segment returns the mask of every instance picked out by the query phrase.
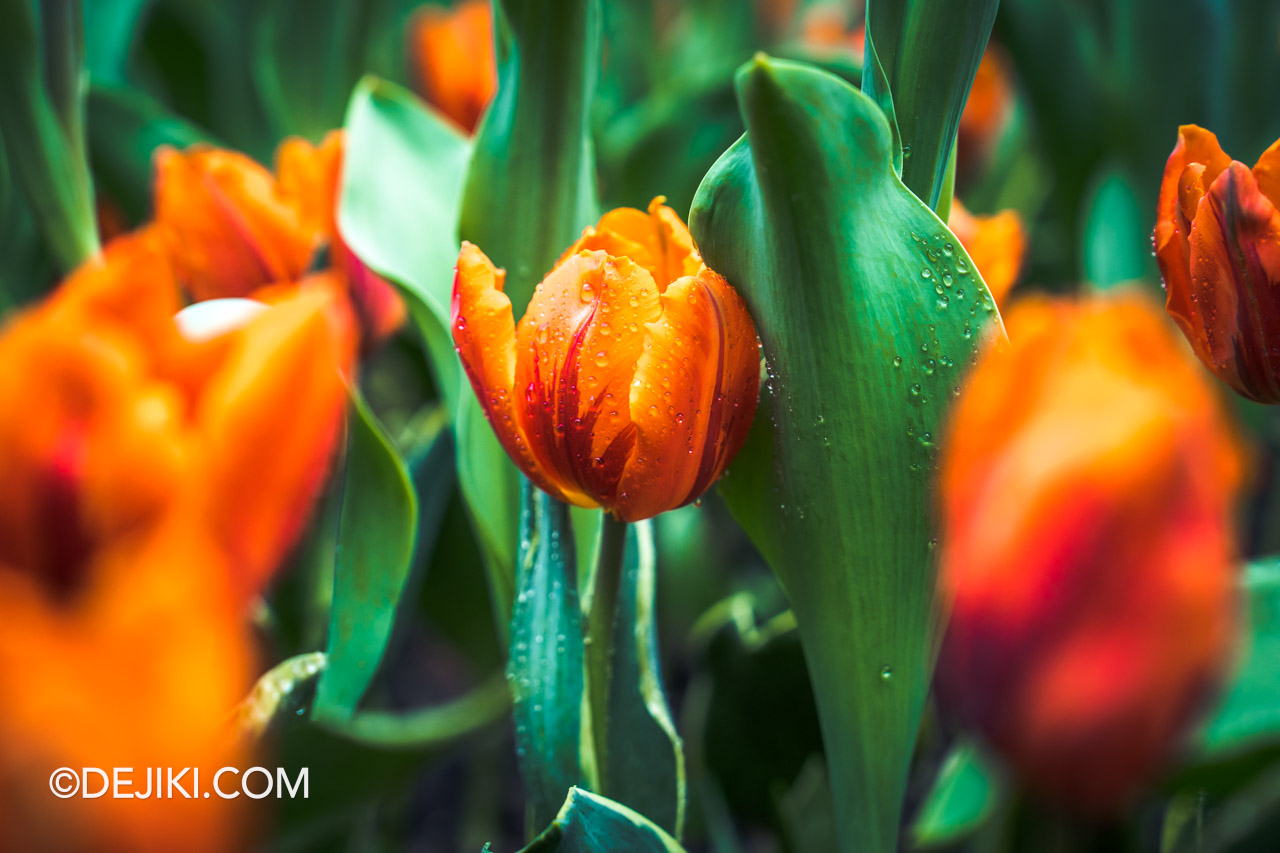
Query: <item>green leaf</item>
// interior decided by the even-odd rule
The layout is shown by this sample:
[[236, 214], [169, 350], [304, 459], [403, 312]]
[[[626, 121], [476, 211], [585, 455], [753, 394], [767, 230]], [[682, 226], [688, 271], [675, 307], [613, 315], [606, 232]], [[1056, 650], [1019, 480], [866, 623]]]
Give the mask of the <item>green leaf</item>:
[[891, 129], [873, 100], [832, 75], [800, 64], [759, 57], [737, 73], [737, 88], [748, 134], [721, 158], [700, 187], [691, 215], [692, 231], [708, 264], [738, 289], [752, 310], [771, 374], [772, 408], [721, 487], [728, 504], [780, 578], [794, 609], [816, 695], [844, 850], [881, 852], [896, 849], [901, 801], [939, 636], [935, 622], [930, 486], [934, 437], [986, 324], [999, 319], [989, 295], [958, 239], [894, 174]]
[[370, 746], [403, 749], [422, 749], [442, 745], [478, 732], [501, 721], [510, 705], [506, 679], [501, 675], [496, 675], [459, 697], [430, 707], [411, 711], [387, 711], [363, 710], [346, 720], [318, 720], [320, 726], [346, 740]]
[[521, 476], [509, 459], [489, 424], [469, 383], [464, 383], [460, 391], [461, 396], [455, 428], [457, 439], [457, 465], [460, 488], [465, 499], [488, 576], [494, 612], [494, 622], [505, 635], [510, 621], [515, 592]]
[[961, 742], [951, 748], [911, 825], [911, 840], [916, 849], [928, 849], [953, 844], [967, 837], [979, 829], [995, 810], [1000, 796], [999, 780], [987, 766], [977, 748], [971, 743]]
[[[594, 157], [590, 137], [589, 116], [599, 63], [601, 26], [599, 0], [497, 0], [498, 91], [476, 134], [474, 154], [467, 174], [459, 225], [461, 237], [479, 246], [497, 265], [507, 270], [505, 289], [518, 322], [537, 283], [585, 227], [597, 219]], [[517, 472], [490, 429], [469, 386], [458, 395], [459, 478], [483, 547], [490, 574], [498, 625], [507, 625], [514, 564], [519, 489]]]
[[84, 59], [83, 28], [77, 0], [53, 0], [39, 4], [29, 0], [0, 3], [0, 107], [0, 129], [10, 170], [24, 190], [33, 217], [62, 271], [67, 272], [98, 251], [98, 245], [92, 189], [83, 132]]
[[882, 86], [887, 77], [896, 121], [903, 149], [902, 180], [918, 197], [936, 209], [942, 193], [945, 175], [961, 113], [996, 16], [997, 0], [869, 0], [867, 12], [867, 55], [878, 57], [879, 63], [869, 61], [864, 68], [863, 89], [883, 104]]
[[1201, 732], [1198, 740], [1201, 754], [1206, 757], [1218, 757], [1249, 747], [1280, 740], [1280, 668], [1275, 664], [1280, 658], [1280, 558], [1272, 558], [1247, 565], [1242, 583], [1247, 602], [1247, 628], [1241, 642], [1239, 663], [1221, 701]]
[[1085, 280], [1093, 286], [1104, 289], [1142, 279], [1154, 281], [1154, 265], [1151, 260], [1150, 210], [1140, 200], [1134, 181], [1119, 167], [1114, 165], [1099, 172], [1093, 182], [1092, 200], [1088, 203], [1083, 242]]
[[609, 692], [606, 758], [600, 770], [601, 791], [641, 813], [678, 838], [683, 828], [686, 795], [683, 745], [672, 720], [660, 676], [654, 605], [656, 587], [654, 534], [651, 520], [628, 526], [619, 593], [614, 616]]
[[598, 215], [589, 115], [600, 62], [601, 16], [599, 0], [497, 0], [495, 6], [508, 41], [500, 42], [498, 92], [476, 135], [474, 160], [468, 173], [459, 229], [463, 238], [479, 246], [497, 266], [507, 269], [505, 289], [519, 318], [534, 288], [562, 253]]
[[87, 0], [84, 5], [86, 48], [86, 60], [89, 72], [95, 83], [123, 83], [128, 63], [137, 32], [153, 0]]
[[399, 285], [409, 303], [413, 321], [423, 337], [433, 373], [452, 412], [457, 412], [459, 368], [449, 329], [453, 270], [459, 250], [457, 210], [470, 149], [469, 142], [407, 90], [377, 78], [365, 77], [352, 95], [346, 118], [346, 142], [338, 225], [349, 246], [371, 269]]
[[332, 607], [327, 645], [329, 665], [319, 684], [312, 716], [319, 720], [343, 720], [351, 717], [374, 676], [385, 651], [413, 563], [418, 517], [418, 499], [404, 463], [373, 414], [355, 393], [348, 423], [348, 443]]
[[512, 616], [507, 676], [512, 695], [517, 753], [534, 826], [542, 826], [552, 821], [566, 791], [583, 782], [593, 768], [583, 766], [591, 760], [582, 755], [584, 676], [583, 618], [580, 607], [573, 537], [568, 506], [526, 483], [522, 493], [522, 534], [518, 559], [517, 590]]
[[522, 853], [600, 853], [605, 850], [620, 853], [684, 853], [683, 849], [675, 839], [643, 816], [616, 802], [575, 787], [570, 790], [557, 816], [535, 840], [523, 849]]
[[150, 211], [154, 151], [163, 145], [185, 148], [194, 144], [215, 142], [207, 132], [170, 112], [159, 102], [137, 90], [94, 85], [90, 90], [87, 102], [90, 158], [95, 174], [109, 198], [120, 206], [133, 221], [141, 221]]
[[350, 94], [366, 67], [364, 59], [377, 3], [354, 3], [349, 0], [274, 0], [265, 4], [254, 35], [254, 75], [266, 109], [275, 122], [279, 135], [298, 134], [317, 141], [340, 123]]

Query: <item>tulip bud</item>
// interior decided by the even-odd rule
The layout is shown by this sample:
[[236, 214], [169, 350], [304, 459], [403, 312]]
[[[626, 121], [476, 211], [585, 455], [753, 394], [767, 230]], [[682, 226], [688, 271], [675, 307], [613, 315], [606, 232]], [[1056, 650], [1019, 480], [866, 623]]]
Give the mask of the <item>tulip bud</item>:
[[1079, 302], [1024, 299], [1005, 318], [1011, 343], [984, 351], [954, 412], [940, 461], [943, 543], [938, 584], [951, 614], [936, 677], [943, 706], [1000, 750], [1030, 787], [1071, 807], [1096, 814], [1115, 811], [1159, 768], [1218, 682], [1227, 659], [1236, 611], [1229, 513], [1241, 471], [1238, 453], [1216, 396], [1152, 307], [1136, 294]]
[[473, 133], [497, 88], [497, 68], [494, 54], [492, 8], [488, 0], [466, 0], [450, 10], [428, 5], [413, 18], [410, 33], [410, 50], [416, 73], [418, 90], [429, 103], [468, 133]]
[[534, 483], [561, 500], [583, 506], [603, 506], [627, 522], [647, 518], [696, 500], [718, 477], [745, 440], [758, 398], [759, 358], [756, 331], [743, 301], [723, 278], [703, 264], [686, 227], [659, 196], [645, 212], [623, 208], [607, 214], [570, 249], [538, 287], [518, 327], [503, 288], [503, 275], [475, 245], [462, 245], [453, 295], [453, 337], [463, 364], [489, 420], [508, 454]]
[[1262, 403], [1280, 403], [1280, 217], [1276, 205], [1280, 198], [1280, 141], [1264, 152], [1252, 170], [1224, 154], [1214, 134], [1193, 125], [1180, 128], [1179, 140], [1166, 165], [1158, 202], [1154, 245], [1167, 292], [1167, 308], [1206, 367], [1243, 396]]

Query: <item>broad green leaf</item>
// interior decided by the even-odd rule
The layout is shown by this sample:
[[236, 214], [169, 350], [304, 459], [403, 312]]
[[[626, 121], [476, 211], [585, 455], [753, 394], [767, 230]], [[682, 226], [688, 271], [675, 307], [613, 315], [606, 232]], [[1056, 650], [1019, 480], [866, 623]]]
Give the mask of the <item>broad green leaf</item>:
[[619, 803], [575, 787], [571, 789], [554, 821], [520, 853], [601, 853], [606, 850], [621, 853], [685, 853], [676, 840], [645, 817]]
[[654, 610], [656, 586], [653, 526], [651, 520], [628, 526], [619, 592], [614, 618], [608, 708], [607, 747], [600, 771], [600, 790], [642, 814], [678, 838], [683, 828], [686, 793], [683, 745], [672, 720], [660, 675]]
[[918, 849], [929, 849], [953, 844], [976, 832], [995, 810], [1000, 794], [999, 780], [986, 765], [978, 749], [971, 743], [961, 742], [951, 748], [912, 823], [910, 832], [913, 845]]
[[418, 523], [418, 500], [405, 465], [372, 413], [355, 393], [348, 423], [348, 447], [336, 563], [334, 569], [334, 592], [327, 644], [328, 666], [319, 683], [312, 715], [319, 720], [344, 720], [351, 717], [374, 676], [383, 656], [412, 567]]
[[869, 0], [867, 11], [867, 53], [879, 59], [864, 66], [863, 89], [883, 104], [882, 84], [887, 81], [895, 115], [902, 148], [901, 179], [917, 196], [936, 209], [943, 192], [944, 179], [959, 120], [994, 21], [999, 0]]
[[449, 330], [453, 269], [458, 254], [457, 213], [463, 178], [470, 151], [469, 142], [407, 90], [377, 78], [365, 77], [352, 95], [346, 118], [346, 142], [338, 225], [349, 246], [370, 268], [398, 284], [409, 302], [413, 321], [423, 337], [434, 375], [452, 411], [457, 411], [459, 367]]
[[1251, 746], [1280, 741], [1280, 657], [1280, 560], [1271, 559], [1250, 564], [1245, 571], [1242, 584], [1247, 603], [1246, 631], [1241, 643], [1239, 663], [1222, 699], [1198, 738], [1201, 753], [1206, 757], [1219, 756]]
[[601, 17], [599, 0], [497, 0], [494, 5], [500, 19], [499, 32], [508, 37], [499, 44], [498, 91], [476, 135], [474, 156], [467, 178], [460, 223], [460, 236], [480, 247], [496, 265], [507, 270], [505, 289], [519, 318], [531, 297], [533, 289], [585, 226], [594, 223], [598, 214], [589, 121], [600, 59]]
[[592, 768], [585, 767], [581, 746], [585, 734], [583, 718], [584, 674], [583, 618], [580, 606], [573, 536], [568, 506], [526, 483], [522, 495], [521, 536], [517, 575], [517, 592], [512, 613], [507, 677], [512, 697], [517, 753], [534, 826], [550, 824], [567, 790], [583, 782]]
[[801, 64], [759, 57], [738, 72], [736, 85], [748, 133], [717, 162], [698, 191], [690, 219], [704, 259], [742, 293], [755, 319], [770, 370], [772, 417], [758, 417], [750, 448], [734, 461], [722, 490], [731, 509], [776, 571], [792, 602], [815, 690], [844, 850], [880, 852], [896, 850], [901, 800], [939, 637], [935, 620], [931, 481], [935, 436], [986, 325], [999, 319], [989, 295], [958, 239], [894, 174], [891, 129], [873, 100], [832, 75]]
[[83, 27], [78, 0], [52, 0], [38, 4], [31, 0], [14, 0], [0, 4], [0, 111], [0, 128], [10, 172], [24, 191], [32, 215], [59, 266], [66, 273], [98, 250], [96, 223], [83, 127], [84, 69]]
[[90, 159], [96, 176], [109, 199], [117, 203], [133, 221], [141, 221], [151, 208], [154, 151], [162, 145], [170, 145], [181, 149], [202, 142], [214, 142], [207, 132], [172, 113], [149, 96], [137, 90], [95, 85], [90, 89], [87, 103]]

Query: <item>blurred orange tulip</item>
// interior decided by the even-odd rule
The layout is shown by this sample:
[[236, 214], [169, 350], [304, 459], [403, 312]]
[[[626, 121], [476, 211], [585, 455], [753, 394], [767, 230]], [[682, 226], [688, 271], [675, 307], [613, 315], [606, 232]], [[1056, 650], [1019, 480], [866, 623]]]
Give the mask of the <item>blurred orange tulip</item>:
[[1027, 246], [1027, 237], [1021, 217], [1015, 210], [1006, 210], [990, 216], [974, 216], [956, 199], [952, 203], [947, 225], [960, 241], [978, 269], [998, 307], [1004, 308], [1008, 297], [1020, 274]]
[[468, 133], [473, 133], [497, 88], [497, 77], [491, 4], [488, 0], [465, 0], [450, 9], [433, 5], [424, 6], [413, 18], [410, 35], [410, 53], [415, 67], [418, 90], [429, 103]]
[[302, 139], [286, 139], [277, 152], [277, 176], [241, 153], [197, 145], [183, 153], [166, 147], [157, 153], [155, 226], [164, 237], [180, 280], [196, 300], [254, 296], [260, 288], [297, 283], [311, 268], [320, 249], [329, 248], [328, 268], [343, 274], [350, 305], [368, 342], [378, 342], [401, 325], [407, 309], [391, 285], [367, 269], [342, 241], [336, 218], [343, 152], [342, 132], [334, 131], [318, 147]]
[[991, 44], [984, 52], [966, 100], [957, 130], [957, 175], [962, 178], [973, 175], [987, 162], [1008, 119], [1013, 103], [1014, 94], [1010, 64], [998, 45]]
[[1280, 403], [1280, 211], [1280, 140], [1265, 151], [1252, 169], [1224, 154], [1214, 134], [1193, 125], [1180, 128], [1179, 140], [1166, 165], [1158, 202], [1154, 244], [1167, 293], [1166, 309], [1180, 327], [1203, 363], [1221, 380], [1247, 398], [1264, 403]]
[[1241, 474], [1239, 454], [1217, 397], [1154, 308], [1136, 293], [1076, 302], [1031, 298], [1020, 301], [1006, 317], [1011, 344], [986, 347], [953, 414], [940, 462], [943, 543], [939, 587], [952, 612], [936, 675], [940, 698], [962, 721], [984, 734], [1033, 788], [1078, 809], [1102, 814], [1118, 808], [1157, 770], [1222, 676], [1237, 615], [1229, 515]]
[[758, 398], [759, 356], [755, 328], [741, 298], [723, 278], [703, 264], [686, 227], [659, 196], [646, 212], [622, 207], [607, 214], [568, 250], [538, 287], [518, 328], [503, 288], [504, 276], [477, 247], [463, 243], [453, 293], [453, 336], [468, 376], [501, 442], [518, 466], [534, 483], [557, 498], [583, 506], [603, 506], [627, 522], [647, 518], [695, 500], [715, 481], [745, 440]]
[[302, 528], [338, 437], [347, 393], [340, 373], [350, 365], [349, 340], [333, 328], [327, 305], [336, 294], [315, 287], [261, 314], [241, 328], [200, 343], [184, 339], [174, 319], [181, 297], [155, 233], [146, 231], [116, 240], [101, 258], [84, 265], [42, 305], [12, 321], [0, 336], [0, 515], [0, 820], [8, 850], [219, 851], [242, 849], [243, 820], [232, 802], [219, 799], [57, 799], [48, 790], [50, 774], [59, 767], [132, 767], [133, 792], [149, 791], [148, 767], [198, 768], [206, 791], [216, 768], [236, 765], [246, 755], [226, 723], [251, 678], [252, 646], [244, 622], [249, 597], [260, 591]]
[[[173, 318], [180, 305], [178, 286], [156, 234], [147, 231], [112, 242], [102, 257], [85, 265], [43, 304], [12, 321], [0, 336], [0, 560], [0, 823], [13, 850], [242, 850], [243, 818], [233, 801], [213, 798], [58, 799], [47, 790], [56, 767], [133, 767], [132, 792], [153, 790], [148, 767], [198, 768], [205, 791], [220, 766], [241, 766], [246, 753], [227, 723], [251, 678], [252, 646], [244, 621], [249, 598], [260, 591], [301, 530], [338, 438], [347, 392], [340, 374], [351, 362], [350, 340], [334, 327], [328, 305], [340, 296], [329, 288], [309, 287], [240, 328], [200, 343], [184, 338]], [[181, 788], [191, 793], [194, 776], [188, 773]]]

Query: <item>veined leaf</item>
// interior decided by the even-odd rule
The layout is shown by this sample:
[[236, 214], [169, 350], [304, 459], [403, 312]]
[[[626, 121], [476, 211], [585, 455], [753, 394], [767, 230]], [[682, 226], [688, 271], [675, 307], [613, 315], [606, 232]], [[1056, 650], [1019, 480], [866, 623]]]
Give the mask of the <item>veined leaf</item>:
[[875, 852], [896, 850], [901, 800], [936, 650], [931, 482], [934, 437], [985, 326], [999, 318], [984, 285], [956, 237], [894, 174], [892, 132], [876, 102], [834, 76], [800, 64], [759, 57], [739, 71], [736, 86], [748, 133], [719, 160], [701, 185], [691, 215], [692, 229], [708, 265], [725, 275], [745, 298], [757, 324], [770, 370], [771, 399], [722, 488], [730, 507], [782, 580], [793, 605], [814, 686], [844, 849]]
[[937, 210], [961, 113], [996, 16], [998, 0], [869, 0], [867, 12], [867, 52], [880, 60], [865, 63], [863, 89], [880, 101], [882, 84], [887, 79], [902, 148], [901, 180], [920, 198]]

